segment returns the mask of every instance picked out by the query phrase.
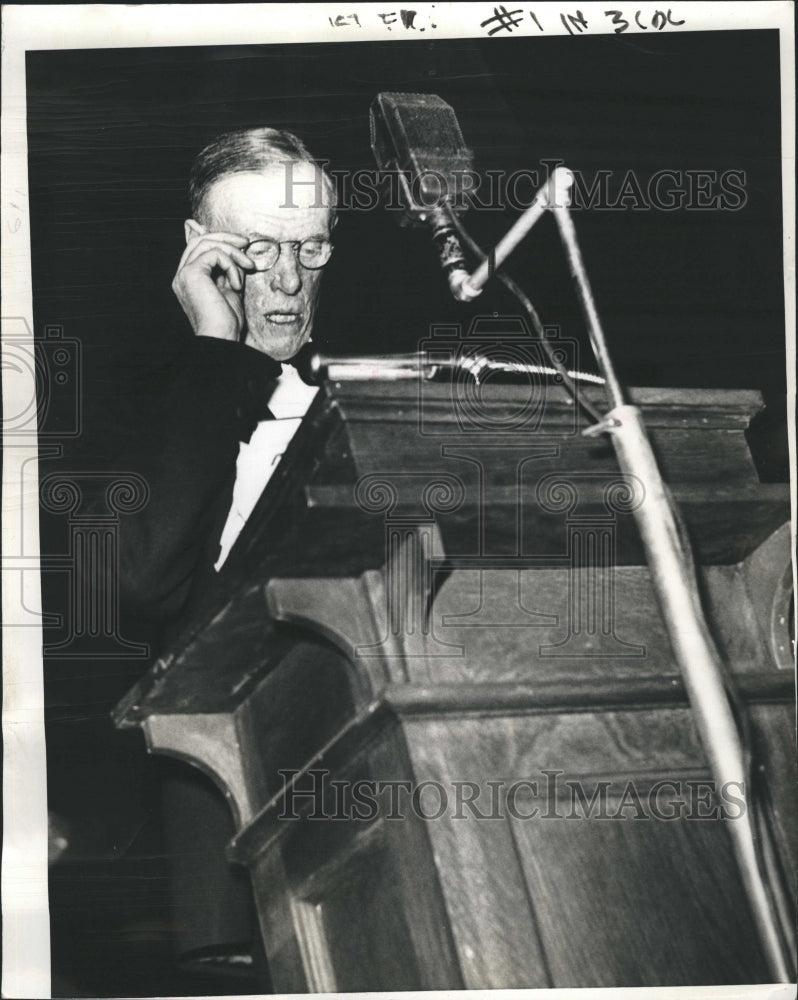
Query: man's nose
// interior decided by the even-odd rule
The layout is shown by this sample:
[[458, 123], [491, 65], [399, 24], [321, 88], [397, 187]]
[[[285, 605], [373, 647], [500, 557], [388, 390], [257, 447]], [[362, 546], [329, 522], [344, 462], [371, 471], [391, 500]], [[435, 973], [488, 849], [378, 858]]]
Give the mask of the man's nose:
[[302, 278], [301, 267], [292, 246], [283, 246], [279, 257], [271, 270], [272, 276], [272, 289], [291, 295], [297, 294], [302, 286]]

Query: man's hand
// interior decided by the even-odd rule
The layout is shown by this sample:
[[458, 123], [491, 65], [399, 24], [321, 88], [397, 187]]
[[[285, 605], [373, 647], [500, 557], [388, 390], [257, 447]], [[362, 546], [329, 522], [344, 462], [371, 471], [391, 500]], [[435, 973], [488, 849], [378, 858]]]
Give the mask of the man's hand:
[[192, 236], [188, 241], [171, 286], [197, 335], [235, 341], [240, 339], [245, 322], [243, 300], [244, 274], [256, 271], [256, 264], [242, 251], [248, 240], [240, 235], [221, 232], [213, 232]]

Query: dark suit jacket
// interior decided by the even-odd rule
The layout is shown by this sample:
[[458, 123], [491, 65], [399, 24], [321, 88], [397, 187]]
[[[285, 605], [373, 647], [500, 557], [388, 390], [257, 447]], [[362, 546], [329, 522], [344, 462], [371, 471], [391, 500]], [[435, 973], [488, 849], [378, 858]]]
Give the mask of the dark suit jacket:
[[218, 554], [219, 537], [230, 507], [240, 441], [248, 441], [257, 423], [270, 416], [267, 403], [271, 385], [281, 372], [281, 365], [252, 348], [241, 344], [203, 337], [187, 336], [183, 344], [159, 369], [133, 374], [112, 401], [103, 407], [102, 427], [95, 432], [88, 460], [105, 472], [133, 472], [145, 479], [150, 495], [142, 510], [120, 516], [119, 531], [120, 598], [125, 613], [160, 624], [178, 618], [198, 580], [211, 573]]
[[[126, 640], [147, 644], [156, 655], [178, 628], [206, 583], [212, 579], [222, 530], [231, 502], [240, 442], [248, 441], [258, 422], [271, 416], [267, 402], [282, 366], [251, 347], [188, 334], [162, 348], [160, 356], [128, 365], [126, 379], [119, 381], [120, 355], [114, 355], [114, 382], [95, 376], [86, 405], [86, 431], [60, 469], [78, 477], [84, 497], [81, 517], [107, 517], [106, 492], [115, 475], [135, 474], [145, 482], [149, 498], [142, 508], [118, 515], [118, 556], [121, 633]], [[223, 851], [234, 830], [227, 803], [208, 780], [184, 766], [175, 769], [164, 763], [160, 772], [165, 779], [162, 812], [166, 854], [173, 859], [172, 891], [177, 945], [182, 954], [201, 949], [248, 950], [252, 932], [249, 880], [229, 870]], [[103, 687], [105, 697], [119, 685], [108, 710], [131, 684], [128, 670]], [[153, 770], [125, 763], [141, 784], [152, 780]], [[79, 580], [79, 591], [107, 584], [99, 580]], [[133, 667], [143, 673], [146, 663], [138, 660]], [[56, 660], [50, 671], [54, 677], [60, 667]]]

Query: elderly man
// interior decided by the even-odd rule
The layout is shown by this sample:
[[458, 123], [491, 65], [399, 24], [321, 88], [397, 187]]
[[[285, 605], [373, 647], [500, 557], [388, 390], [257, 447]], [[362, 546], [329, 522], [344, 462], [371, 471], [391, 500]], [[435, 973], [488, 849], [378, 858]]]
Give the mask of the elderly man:
[[[193, 218], [185, 222], [186, 247], [172, 286], [197, 335], [243, 343], [279, 362], [294, 358], [310, 339], [322, 272], [331, 255], [334, 193], [330, 182], [298, 139], [289, 133], [263, 128], [225, 134], [206, 147], [195, 160], [190, 185]], [[233, 502], [222, 536], [218, 569], [244, 524], [315, 393], [299, 379], [294, 368], [288, 368], [268, 402], [275, 424], [260, 423], [250, 441], [241, 444]]]
[[186, 248], [172, 286], [197, 335], [243, 342], [279, 361], [290, 360], [310, 338], [321, 273], [331, 254], [332, 186], [300, 141], [289, 133], [263, 128], [224, 134], [205, 148], [196, 159], [189, 184], [193, 217], [185, 222]]
[[295, 358], [310, 340], [323, 270], [332, 252], [330, 238], [335, 219], [333, 184], [299, 139], [289, 133], [265, 127], [230, 132], [215, 139], [195, 159], [190, 182], [192, 217], [185, 222], [186, 245], [172, 287], [196, 335], [172, 363], [152, 397], [157, 401], [148, 421], [157, 436], [139, 433], [127, 458], [145, 476], [151, 491], [147, 509], [124, 525], [121, 554], [123, 591], [131, 605], [150, 619], [174, 619], [214, 567], [222, 564], [315, 393], [292, 368], [279, 364]]
[[[306, 384], [288, 360], [299, 364], [311, 336], [323, 269], [332, 252], [330, 237], [335, 218], [333, 184], [296, 136], [269, 127], [230, 132], [214, 140], [196, 158], [190, 179], [191, 217], [185, 224], [186, 244], [172, 286], [191, 326], [180, 349], [138, 390], [134, 378], [104, 431], [115, 442], [111, 468], [134, 471], [148, 484], [149, 503], [120, 523], [120, 586], [123, 608], [135, 619], [144, 620], [157, 646], [223, 562], [317, 390]], [[180, 952], [201, 962], [246, 959], [253, 938], [247, 878], [228, 869], [223, 849], [233, 833], [228, 807], [221, 797], [185, 768], [180, 772], [166, 772], [164, 822], [174, 873], [175, 922]]]

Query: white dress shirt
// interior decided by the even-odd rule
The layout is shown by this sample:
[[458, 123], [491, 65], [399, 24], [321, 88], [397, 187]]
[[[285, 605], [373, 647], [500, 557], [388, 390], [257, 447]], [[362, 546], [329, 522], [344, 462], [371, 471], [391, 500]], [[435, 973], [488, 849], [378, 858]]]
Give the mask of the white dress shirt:
[[248, 443], [241, 442], [236, 467], [236, 476], [231, 507], [220, 541], [221, 551], [214, 569], [219, 570], [271, 477], [279, 461], [297, 430], [319, 388], [303, 382], [294, 367], [286, 365], [268, 402], [269, 409], [276, 419], [259, 422]]

